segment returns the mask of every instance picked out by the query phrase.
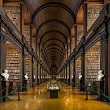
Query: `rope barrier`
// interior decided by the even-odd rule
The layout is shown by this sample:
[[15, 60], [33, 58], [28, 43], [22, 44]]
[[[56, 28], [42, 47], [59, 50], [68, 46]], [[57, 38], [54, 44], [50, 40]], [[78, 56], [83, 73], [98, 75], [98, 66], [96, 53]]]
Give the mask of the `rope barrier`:
[[6, 88], [9, 88], [9, 86], [5, 86], [7, 87], [2, 90], [0, 92], [1, 93], [6, 90]]
[[[106, 98], [110, 101], [110, 96], [107, 96], [98, 86], [94, 86], [90, 85], [92, 86], [87, 86], [88, 87], [94, 92], [100, 95], [101, 95]], [[85, 87], [84, 85], [80, 83], [80, 85], [81, 88], [82, 87], [86, 88], [86, 85]], [[93, 89], [96, 87], [98, 88], [100, 92], [99, 92]], [[79, 85], [79, 84], [76, 84], [73, 82], [72, 84], [76, 86], [77, 87], [80, 87], [77, 85]]]
[[4, 96], [0, 97], [0, 99], [2, 99], [13, 93], [16, 89], [17, 90], [16, 86], [13, 90], [14, 91], [12, 91]]
[[[0, 97], [0, 99], [1, 99], [5, 98], [11, 94], [16, 90], [18, 90], [18, 87], [20, 88], [19, 89], [23, 88], [27, 88], [28, 85], [32, 84], [33, 86], [33, 92], [34, 90], [35, 82], [31, 83], [30, 81], [29, 83], [23, 86], [18, 85], [20, 86], [14, 88], [13, 89], [13, 90], [4, 96]], [[11, 88], [13, 87], [8, 86], [7, 87], [1, 90], [0, 93], [1, 93], [7, 89], [7, 88]], [[18, 102], [20, 99], [20, 95], [19, 92], [21, 91], [18, 91]]]

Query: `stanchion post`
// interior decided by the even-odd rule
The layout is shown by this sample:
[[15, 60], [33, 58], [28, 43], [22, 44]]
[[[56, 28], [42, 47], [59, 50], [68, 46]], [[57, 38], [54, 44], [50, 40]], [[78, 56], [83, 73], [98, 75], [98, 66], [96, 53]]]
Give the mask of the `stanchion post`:
[[88, 100], [88, 86], [86, 84], [86, 99], [84, 100]]
[[34, 81], [33, 83], [33, 92], [34, 90]]
[[18, 86], [18, 101], [22, 100], [20, 98], [20, 83]]

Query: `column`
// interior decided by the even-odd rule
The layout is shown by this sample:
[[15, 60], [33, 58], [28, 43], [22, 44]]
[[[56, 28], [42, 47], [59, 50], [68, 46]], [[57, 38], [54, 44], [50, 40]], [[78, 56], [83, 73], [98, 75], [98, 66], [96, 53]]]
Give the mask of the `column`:
[[[21, 68], [21, 85], [24, 86], [25, 86], [25, 80], [24, 75], [26, 74], [25, 70], [26, 72], [25, 66], [26, 68], [25, 63], [25, 55], [24, 50], [24, 46], [23, 44], [21, 55], [21, 66], [20, 64]], [[23, 88], [22, 91], [25, 91], [25, 88]]]
[[70, 40], [70, 56], [72, 52], [71, 49], [71, 37], [69, 38]]
[[33, 39], [31, 38], [33, 38], [32, 34], [32, 30], [33, 28], [31, 23], [30, 28], [30, 46], [32, 49], [32, 43]]
[[71, 78], [71, 71], [70, 60], [69, 63], [69, 78], [68, 83], [70, 86]]
[[40, 62], [37, 62], [37, 75], [36, 73], [37, 81], [37, 86], [39, 84], [38, 77], [38, 63]]
[[68, 43], [67, 45], [67, 60], [68, 58]]
[[74, 56], [73, 59], [74, 57], [73, 66], [73, 83], [74, 85], [73, 86], [75, 87], [75, 72], [76, 74], [75, 69], [75, 54]]
[[[6, 36], [3, 35], [0, 33], [0, 75], [2, 72], [4, 72], [5, 69], [6, 69]], [[0, 90], [5, 89], [0, 95], [0, 97], [2, 97], [8, 94], [8, 89], [5, 89], [6, 88], [6, 86], [9, 86], [9, 81], [6, 81], [4, 80], [4, 77], [0, 78]], [[7, 101], [7, 97], [5, 97], [2, 99], [3, 101]], [[0, 25], [0, 32], [1, 32], [1, 25]], [[1, 77], [1, 76], [0, 76]]]
[[106, 5], [110, 0], [104, 0], [104, 5]]
[[40, 51], [41, 53], [40, 48], [40, 44], [38, 44], [39, 52], [39, 59], [40, 57]]
[[43, 82], [43, 65], [42, 67], [42, 84]]
[[40, 66], [40, 73], [39, 84], [41, 84], [41, 63]]
[[[108, 45], [108, 73], [110, 73], [110, 66], [109, 68], [110, 64], [110, 36], [109, 34]], [[110, 74], [108, 74], [108, 86], [109, 84], [108, 89], [108, 96], [110, 96]]]
[[38, 46], [37, 45], [37, 37], [36, 40], [36, 52], [38, 56], [37, 50]]
[[2, 73], [5, 68], [6, 70], [6, 37], [4, 35], [0, 34], [0, 72]]
[[84, 3], [83, 6], [83, 35], [85, 36], [87, 32], [87, 3]]
[[20, 31], [23, 35], [24, 29], [24, 6], [21, 2], [20, 7]]
[[[108, 26], [109, 22], [108, 24], [108, 20], [106, 23], [105, 21], [105, 32], [101, 37], [101, 47], [100, 52], [101, 50], [100, 54], [101, 52], [100, 61], [100, 66], [101, 70], [103, 70], [104, 77], [103, 77], [101, 82], [100, 80], [100, 89], [104, 92], [106, 92], [104, 93], [108, 96], [110, 93], [110, 89], [109, 91], [110, 87], [109, 86], [110, 82], [109, 79], [110, 81], [110, 76], [109, 72], [110, 68], [109, 70], [109, 65], [110, 57], [109, 59], [110, 55], [109, 57], [110, 53], [109, 54], [110, 50], [110, 46], [109, 48], [110, 44], [110, 40], [109, 37], [110, 39], [109, 35], [110, 37], [109, 32], [110, 32]], [[104, 99], [100, 94], [100, 99], [103, 100]], [[106, 21], [106, 17], [105, 20]], [[107, 11], [108, 13], [108, 10]]]
[[2, 7], [3, 3], [3, 0], [0, 0], [0, 4]]
[[[80, 81], [81, 84], [85, 86], [86, 86], [85, 83], [85, 55], [84, 46], [82, 46], [83, 50], [82, 49], [81, 60], [81, 73], [82, 77]], [[85, 88], [81, 86], [80, 90], [85, 91]]]
[[[109, 89], [108, 85], [108, 81], [110, 78], [107, 77], [110, 76], [108, 73], [108, 67], [109, 69], [108, 60], [108, 56], [109, 58], [108, 53], [108, 41], [107, 34], [106, 36], [102, 36], [101, 43], [101, 55], [100, 60], [101, 64], [100, 67], [101, 65], [101, 70], [103, 70], [104, 78], [103, 77], [101, 82], [100, 80], [100, 88], [107, 96], [108, 94], [108, 90], [109, 92], [108, 87]], [[100, 100], [104, 100], [104, 97], [100, 95]]]
[[75, 48], [77, 45], [77, 24], [74, 25], [75, 33]]
[[65, 67], [63, 67], [64, 77], [64, 83], [65, 81]]
[[68, 83], [68, 79], [67, 70], [67, 65], [65, 65], [66, 67], [66, 85]]
[[32, 55], [31, 66], [32, 78], [31, 76], [32, 80], [31, 78], [33, 84], [34, 81], [34, 72], [33, 74], [34, 70], [34, 61], [33, 56], [34, 58], [33, 53], [33, 48], [32, 50]]

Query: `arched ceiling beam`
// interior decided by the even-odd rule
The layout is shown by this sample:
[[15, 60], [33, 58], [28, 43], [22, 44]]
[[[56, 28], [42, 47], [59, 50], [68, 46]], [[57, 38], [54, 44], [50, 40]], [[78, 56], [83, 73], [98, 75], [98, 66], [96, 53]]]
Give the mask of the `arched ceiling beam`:
[[50, 55], [47, 59], [49, 59], [47, 60], [51, 62], [53, 60], [51, 59], [56, 59], [55, 63], [56, 62], [61, 60], [60, 59], [59, 57]]
[[50, 53], [46, 54], [47, 56], [52, 55], [53, 55], [53, 54], [58, 56], [58, 57], [62, 56], [58, 53], [54, 52], [48, 52]]
[[40, 39], [40, 43], [41, 43], [44, 36], [50, 33], [54, 32], [62, 35], [63, 37], [64, 35], [65, 41], [67, 41], [67, 37], [61, 32], [56, 30], [50, 30], [52, 31], [48, 31], [43, 34]]
[[49, 48], [49, 49], [45, 51], [44, 49], [45, 54], [46, 53], [49, 51], [54, 50], [56, 50], [60, 52], [61, 53], [63, 53], [59, 50], [61, 49], [55, 48]]
[[62, 51], [63, 53], [63, 48], [57, 44], [49, 44], [44, 50], [51, 46], [55, 46], [59, 47]]
[[47, 56], [46, 54], [47, 60], [49, 59], [52, 60], [53, 58], [57, 58], [59, 62], [61, 60], [59, 56], [58, 58], [58, 56], [54, 54], [51, 54]]
[[30, 22], [33, 22], [38, 13], [42, 10], [49, 7], [59, 7], [65, 10], [66, 11], [72, 16], [74, 24], [76, 22], [75, 19], [76, 21], [75, 16], [73, 12], [70, 8], [63, 4], [55, 2], [50, 2], [52, 3], [47, 3], [43, 5], [36, 9], [31, 18], [32, 21]]
[[37, 37], [38, 35], [38, 34], [41, 28], [45, 25], [49, 23], [58, 23], [64, 26], [64, 28], [65, 26], [68, 31], [69, 35], [71, 35], [71, 31], [69, 27], [63, 22], [60, 20], [52, 19], [54, 20], [48, 20], [44, 22], [38, 27], [37, 32]]
[[57, 52], [58, 56], [62, 56], [60, 55], [62, 54], [56, 51], [48, 51], [50, 52], [46, 53], [47, 57], [50, 53], [55, 53], [56, 54]]
[[64, 43], [60, 40], [55, 38], [52, 38], [47, 40], [43, 43], [42, 48], [43, 48], [46, 43], [52, 40], [55, 40], [60, 42], [60, 44], [61, 42], [63, 46], [65, 49], [65, 47]]
[[[48, 58], [49, 63], [50, 61], [49, 65], [50, 67], [52, 62], [53, 62], [57, 64], [59, 64], [57, 62], [60, 60], [57, 58], [55, 58], [56, 60], [56, 62], [51, 60], [54, 58], [52, 56], [52, 58]], [[59, 65], [57, 65], [57, 66], [58, 66]]]

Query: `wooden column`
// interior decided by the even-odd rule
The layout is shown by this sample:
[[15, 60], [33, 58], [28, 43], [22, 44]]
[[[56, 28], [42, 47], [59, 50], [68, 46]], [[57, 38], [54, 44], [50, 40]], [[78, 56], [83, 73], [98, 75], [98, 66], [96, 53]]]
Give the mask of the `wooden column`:
[[75, 33], [75, 48], [77, 45], [77, 24], [74, 25]]
[[68, 83], [70, 86], [71, 78], [71, 71], [70, 60], [69, 63], [69, 78]]
[[[26, 68], [25, 61], [25, 57], [24, 46], [23, 44], [21, 55], [21, 85], [24, 86], [25, 86], [25, 80], [24, 76], [26, 73]], [[23, 88], [22, 91], [25, 91], [25, 88]]]
[[72, 40], [70, 36], [69, 40], [70, 38], [70, 56], [72, 51], [71, 50], [71, 40]]
[[66, 67], [66, 85], [68, 83], [68, 79], [67, 70], [67, 65], [65, 65]]
[[36, 74], [37, 80], [37, 86], [39, 84], [38, 77], [38, 63], [40, 62], [37, 62], [37, 76]]
[[104, 5], [106, 5], [109, 1], [110, 3], [110, 0], [104, 0]]
[[33, 52], [34, 50], [32, 48], [32, 55], [31, 66], [32, 78], [31, 76], [32, 80], [31, 78], [33, 84], [34, 80], [34, 59]]
[[83, 6], [83, 35], [85, 36], [87, 32], [87, 3], [84, 3]]
[[73, 82], [75, 88], [75, 72], [76, 74], [75, 69], [75, 57], [74, 55], [73, 67]]
[[0, 4], [2, 7], [3, 3], [3, 0], [0, 0]]
[[38, 49], [37, 42], [37, 37], [36, 40], [36, 50], [37, 56], [38, 54], [37, 49], [38, 51], [37, 47]]
[[68, 43], [67, 45], [67, 60], [68, 58]]
[[21, 2], [20, 7], [20, 31], [23, 35], [24, 31], [24, 6]]
[[32, 40], [33, 42], [32, 30], [33, 28], [31, 23], [30, 28], [30, 46], [32, 49]]
[[63, 67], [64, 77], [64, 83], [65, 81], [65, 67]]
[[[103, 39], [101, 40], [101, 58], [100, 58], [100, 61], [101, 61], [101, 70], [105, 71], [103, 73], [105, 75], [104, 79], [102, 80], [103, 81], [103, 83], [105, 83], [105, 87], [100, 87], [101, 90], [102, 90], [103, 92], [105, 92], [106, 95], [108, 95], [108, 40], [107, 39], [105, 40], [105, 38], [106, 36], [103, 37]], [[100, 100], [104, 100], [102, 96], [100, 97], [101, 99]], [[105, 79], [105, 80], [104, 79]], [[105, 82], [104, 82], [105, 81]], [[104, 84], [103, 84], [104, 85]]]
[[[86, 86], [85, 83], [85, 53], [84, 46], [82, 44], [83, 51], [82, 49], [81, 60], [81, 73], [82, 77], [80, 81], [81, 84], [85, 86]], [[85, 88], [81, 86], [81, 89], [79, 90], [85, 91]]]
[[[104, 33], [101, 37], [101, 51], [100, 49], [101, 53], [101, 59], [100, 57], [101, 66], [100, 64], [101, 70], [105, 71], [102, 73], [105, 75], [103, 79], [102, 80], [103, 83], [105, 83], [105, 87], [101, 87], [102, 91], [104, 91], [106, 95], [110, 94], [108, 93], [109, 89], [110, 84], [109, 86], [108, 83], [109, 79], [110, 81], [110, 76], [108, 72], [109, 65], [108, 64], [108, 59], [110, 56], [107, 55], [109, 55], [108, 51], [109, 52], [108, 50], [110, 49], [108, 46], [109, 46], [108, 43], [109, 45], [108, 40], [109, 36], [108, 29], [108, 22], [105, 22], [105, 35]], [[103, 100], [103, 98], [101, 95], [101, 100]], [[108, 10], [107, 11], [108, 13]]]
[[42, 79], [42, 83], [43, 81], [43, 65], [42, 68], [42, 73], [41, 71]]
[[5, 68], [6, 70], [6, 37], [4, 35], [0, 34], [0, 72], [2, 73]]
[[39, 52], [39, 59], [40, 57], [40, 53], [41, 55], [40, 51], [41, 53], [40, 48], [40, 44], [38, 44]]
[[39, 84], [41, 84], [41, 63], [40, 66], [40, 71], [39, 74], [40, 72]]
[[108, 77], [108, 94], [110, 97], [110, 36], [109, 34], [108, 45], [108, 74], [109, 72]]

